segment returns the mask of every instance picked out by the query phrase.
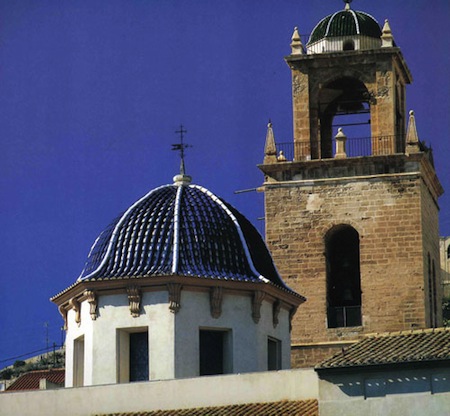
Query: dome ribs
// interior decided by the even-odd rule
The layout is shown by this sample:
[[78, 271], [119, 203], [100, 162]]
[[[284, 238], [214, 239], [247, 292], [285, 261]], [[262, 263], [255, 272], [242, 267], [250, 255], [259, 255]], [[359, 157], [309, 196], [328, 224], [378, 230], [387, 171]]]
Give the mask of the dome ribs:
[[80, 275], [79, 279], [82, 279], [87, 276], [94, 272], [100, 265], [106, 254], [111, 236], [117, 223], [120, 221], [121, 215], [112, 222], [109, 225], [99, 236], [95, 241], [90, 250], [84, 269]]
[[308, 41], [307, 46], [326, 38], [360, 35], [376, 38], [380, 38], [382, 34], [381, 27], [373, 16], [364, 12], [351, 10], [342, 10], [323, 18], [314, 28]]
[[[260, 248], [265, 245], [256, 229], [235, 209], [203, 187], [189, 184], [167, 185], [155, 189], [136, 202], [122, 215], [110, 224], [99, 236], [93, 245], [82, 273], [79, 279], [110, 279], [128, 277], [174, 275], [172, 274], [205, 278], [260, 282], [267, 282], [266, 273], [271, 281], [279, 286], [286, 287], [274, 268], [268, 251]], [[268, 267], [263, 270], [257, 264], [265, 263]], [[269, 259], [261, 261], [260, 257]]]

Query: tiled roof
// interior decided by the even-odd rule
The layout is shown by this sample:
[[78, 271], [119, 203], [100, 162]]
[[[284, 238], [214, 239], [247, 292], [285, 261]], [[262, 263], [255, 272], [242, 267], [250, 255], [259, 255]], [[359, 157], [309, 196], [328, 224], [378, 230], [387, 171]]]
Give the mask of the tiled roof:
[[93, 280], [109, 278], [161, 275], [176, 275], [259, 282], [271, 282], [280, 287], [286, 287], [276, 270], [268, 250], [260, 235], [247, 219], [234, 208], [201, 186], [191, 184], [175, 185], [162, 186], [151, 191], [133, 205], [102, 232], [92, 246], [84, 269], [78, 280]]
[[315, 367], [319, 370], [354, 367], [369, 366], [433, 362], [439, 362], [445, 360], [450, 360], [450, 328], [440, 328], [436, 329], [431, 329], [392, 333], [368, 335], [367, 337], [347, 348], [342, 350], [343, 351]]
[[318, 401], [314, 399], [313, 400], [291, 401], [284, 401], [268, 403], [247, 404], [222, 406], [218, 407], [207, 407], [191, 409], [169, 410], [162, 410], [146, 412], [128, 413], [118, 413], [106, 415], [96, 415], [99, 416], [319, 416], [318, 405]]
[[45, 379], [51, 383], [63, 386], [65, 381], [65, 369], [52, 369], [50, 370], [38, 370], [23, 374], [8, 387], [6, 391], [29, 390], [39, 390], [39, 384], [41, 379]]

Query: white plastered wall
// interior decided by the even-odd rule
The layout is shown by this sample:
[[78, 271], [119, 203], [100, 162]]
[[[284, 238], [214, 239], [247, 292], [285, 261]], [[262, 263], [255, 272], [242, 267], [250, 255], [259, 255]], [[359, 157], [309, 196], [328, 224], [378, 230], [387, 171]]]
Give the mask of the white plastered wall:
[[74, 309], [69, 310], [67, 316], [66, 351], [66, 364], [65, 387], [73, 387], [74, 379], [74, 367], [75, 363], [74, 356], [75, 355], [74, 346], [75, 340], [84, 337], [84, 380], [83, 385], [92, 385], [92, 362], [93, 340], [93, 322], [89, 313], [89, 305], [87, 302], [83, 302], [80, 306], [81, 310], [80, 314], [81, 320], [80, 326], [75, 321], [76, 314]]
[[124, 376], [119, 373], [119, 369], [125, 367], [119, 365], [119, 360], [128, 360], [128, 357], [121, 357], [120, 352], [124, 345], [120, 343], [121, 333], [132, 332], [139, 330], [148, 331], [149, 341], [149, 363], [151, 380], [164, 379], [171, 379], [175, 377], [174, 348], [174, 315], [169, 311], [168, 302], [168, 294], [165, 290], [160, 292], [150, 292], [142, 294], [141, 311], [139, 317], [133, 317], [130, 312], [127, 295], [123, 294], [104, 296], [100, 296], [98, 302], [98, 316], [96, 320], [92, 320], [89, 313], [89, 305], [86, 301], [81, 304], [81, 323], [79, 327], [75, 322], [75, 312], [71, 309], [68, 314], [68, 328], [66, 340], [66, 387], [72, 387], [74, 362], [73, 360], [74, 352], [73, 348], [75, 339], [84, 335], [85, 347], [84, 385], [112, 384], [124, 380]]
[[182, 291], [181, 298], [181, 310], [176, 314], [175, 329], [176, 345], [175, 350], [176, 378], [195, 377], [199, 375], [199, 329], [210, 329], [227, 330], [231, 332], [232, 350], [232, 373], [243, 373], [267, 370], [267, 341], [269, 336], [280, 340], [282, 344], [282, 369], [290, 369], [290, 348], [289, 315], [285, 309], [281, 309], [279, 316], [279, 323], [274, 329], [272, 314], [272, 303], [263, 301], [261, 309], [261, 318], [257, 324], [253, 321], [252, 314], [251, 297], [225, 294], [223, 298], [221, 316], [216, 319], [211, 316], [210, 310], [209, 293]]
[[92, 320], [89, 311], [90, 306], [86, 300], [81, 305], [81, 325], [76, 324], [74, 310], [68, 311], [68, 329], [66, 341], [66, 387], [72, 387], [74, 376], [74, 341], [84, 335], [84, 386], [128, 382], [127, 368], [128, 352], [126, 345], [127, 334], [136, 331], [148, 331], [149, 343], [149, 372], [150, 380], [159, 380], [199, 376], [199, 329], [217, 329], [229, 331], [230, 353], [230, 373], [245, 373], [267, 370], [267, 338], [272, 337], [281, 341], [282, 349], [282, 369], [290, 369], [290, 349], [289, 312], [282, 308], [279, 314], [279, 324], [274, 328], [272, 313], [272, 302], [262, 301], [261, 317], [258, 323], [254, 322], [252, 316], [252, 298], [248, 295], [224, 295], [221, 315], [217, 320], [211, 316], [210, 309], [209, 292], [181, 291], [181, 309], [175, 314], [169, 311], [168, 291], [142, 293], [141, 312], [138, 317], [133, 317], [130, 313], [127, 294], [105, 295], [98, 298], [98, 315], [96, 320]]

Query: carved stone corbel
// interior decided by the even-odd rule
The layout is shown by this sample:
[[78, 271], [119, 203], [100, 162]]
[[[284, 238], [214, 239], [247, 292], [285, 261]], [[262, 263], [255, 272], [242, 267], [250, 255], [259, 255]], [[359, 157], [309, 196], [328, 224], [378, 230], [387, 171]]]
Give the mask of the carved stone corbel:
[[279, 315], [281, 308], [281, 302], [278, 298], [277, 300], [275, 300], [272, 306], [273, 325], [273, 326], [275, 329], [279, 322]]
[[81, 321], [81, 306], [79, 301], [78, 301], [75, 297], [70, 299], [69, 304], [74, 310], [75, 312], [75, 321], [80, 327]]
[[211, 289], [210, 294], [210, 306], [211, 316], [215, 319], [219, 318], [221, 316], [222, 310], [223, 292], [223, 288], [221, 287], [216, 286]]
[[133, 317], [137, 317], [140, 315], [141, 293], [139, 286], [131, 285], [127, 287], [127, 292], [130, 312]]
[[90, 315], [92, 320], [96, 320], [97, 316], [98, 299], [94, 291], [88, 290], [87, 289], [84, 293], [90, 306]]
[[254, 292], [252, 300], [252, 317], [255, 323], [258, 323], [260, 319], [261, 315], [261, 308], [262, 302], [265, 296], [265, 292], [259, 290]]
[[176, 313], [180, 310], [181, 306], [181, 293], [182, 285], [178, 283], [169, 283], [167, 285], [169, 296], [169, 308], [172, 313]]
[[58, 309], [62, 317], [64, 322], [64, 327], [63, 325], [64, 330], [66, 330], [68, 329], [67, 324], [67, 310], [62, 306], [64, 305], [60, 305]]
[[291, 333], [292, 329], [292, 320], [294, 316], [297, 311], [298, 307], [292, 307], [289, 312], [289, 330]]

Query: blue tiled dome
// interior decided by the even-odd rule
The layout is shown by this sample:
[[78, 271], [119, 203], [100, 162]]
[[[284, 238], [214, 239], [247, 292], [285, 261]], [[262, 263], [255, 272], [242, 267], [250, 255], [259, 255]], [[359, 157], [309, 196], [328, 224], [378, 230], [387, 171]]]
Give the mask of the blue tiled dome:
[[185, 183], [164, 186], [154, 189], [134, 204], [99, 235], [92, 247], [85, 266], [78, 280], [93, 280], [126, 277], [136, 277], [170, 275], [194, 276], [206, 278], [248, 281], [269, 281], [278, 286], [285, 287], [273, 264], [272, 259], [260, 235], [247, 219], [234, 208], [201, 186]]
[[308, 44], [313, 43], [325, 38], [348, 36], [360, 35], [379, 39], [382, 34], [381, 28], [375, 18], [368, 14], [360, 11], [356, 11], [349, 9], [339, 11], [324, 18], [316, 25], [311, 34]]

